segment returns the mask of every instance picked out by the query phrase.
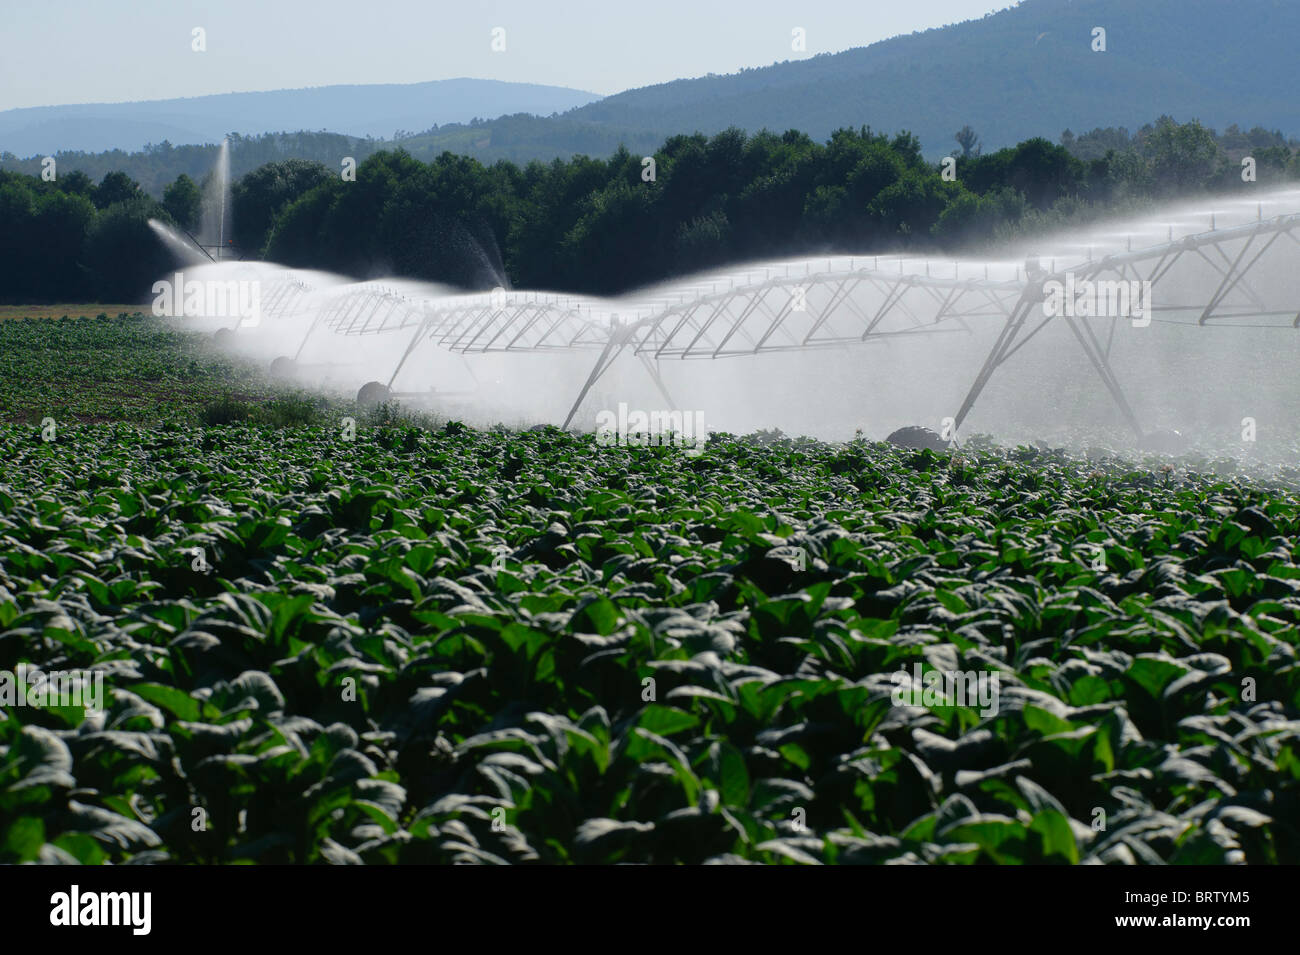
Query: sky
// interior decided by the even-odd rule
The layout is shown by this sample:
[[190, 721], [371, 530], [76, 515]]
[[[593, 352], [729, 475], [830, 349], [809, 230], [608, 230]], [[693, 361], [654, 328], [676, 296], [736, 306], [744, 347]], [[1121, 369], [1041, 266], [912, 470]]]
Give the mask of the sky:
[[[602, 95], [679, 78], [722, 73], [866, 45], [893, 36], [967, 20], [1015, 5], [1013, 0], [729, 0], [467, 0], [61, 0], [57, 3], [0, 0], [0, 108], [161, 99], [222, 93], [347, 84], [400, 83], [467, 77], [572, 87]], [[806, 52], [792, 51], [792, 30], [804, 30]], [[493, 51], [493, 29], [504, 28], [504, 51]], [[204, 30], [205, 52], [193, 50], [195, 28]]]

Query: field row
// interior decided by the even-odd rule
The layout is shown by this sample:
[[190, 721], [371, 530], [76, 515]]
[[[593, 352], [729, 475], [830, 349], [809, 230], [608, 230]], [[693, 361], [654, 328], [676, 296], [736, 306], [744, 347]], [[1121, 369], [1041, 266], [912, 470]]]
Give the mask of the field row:
[[476, 432], [451, 423], [441, 430], [363, 426], [351, 442], [328, 428], [70, 426], [47, 443], [33, 426], [0, 427], [0, 667], [103, 673], [105, 708], [0, 705], [0, 860], [380, 861], [1147, 862], [1300, 862], [1299, 500], [1287, 490], [1022, 449], [932, 454], [876, 444], [718, 438], [697, 458], [669, 448], [607, 448], [565, 432]]

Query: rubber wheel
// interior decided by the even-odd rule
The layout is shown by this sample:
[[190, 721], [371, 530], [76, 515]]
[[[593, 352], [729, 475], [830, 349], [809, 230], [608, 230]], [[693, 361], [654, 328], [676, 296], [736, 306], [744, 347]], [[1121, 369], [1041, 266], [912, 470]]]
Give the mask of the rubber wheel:
[[1162, 454], [1177, 455], [1186, 451], [1189, 446], [1189, 441], [1184, 435], [1175, 430], [1159, 430], [1146, 434], [1140, 441], [1140, 447], [1144, 450]]
[[388, 401], [391, 397], [391, 390], [381, 382], [373, 381], [365, 384], [358, 392], [356, 401], [358, 405], [369, 407]]
[[217, 345], [224, 346], [233, 343], [235, 336], [235, 330], [232, 328], [222, 328], [213, 333], [213, 340]]
[[274, 359], [270, 366], [270, 373], [273, 377], [284, 378], [292, 378], [296, 372], [297, 366], [296, 361], [292, 358], [285, 356], [281, 356]]
[[908, 426], [895, 431], [886, 438], [887, 442], [896, 446], [915, 449], [946, 450], [949, 446], [949, 442], [944, 440], [939, 434], [930, 429], [917, 426]]

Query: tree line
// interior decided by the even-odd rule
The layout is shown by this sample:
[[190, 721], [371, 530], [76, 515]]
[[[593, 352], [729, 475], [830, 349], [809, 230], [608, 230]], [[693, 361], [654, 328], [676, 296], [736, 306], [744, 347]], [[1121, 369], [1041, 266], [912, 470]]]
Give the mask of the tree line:
[[[161, 197], [165, 187], [183, 174], [201, 184], [214, 166], [220, 144], [192, 144], [174, 145], [165, 140], [133, 152], [118, 149], [93, 153], [79, 150], [59, 151], [52, 154], [59, 176], [77, 170], [98, 181], [110, 172], [122, 172], [138, 183], [144, 192], [156, 198]], [[241, 176], [265, 164], [289, 158], [327, 159], [338, 169], [338, 157], [351, 156], [361, 159], [390, 146], [386, 141], [325, 132], [298, 131], [245, 136], [234, 132], [228, 135], [232, 176]], [[0, 152], [0, 170], [40, 176], [46, 156], [21, 158], [10, 152]]]
[[[1238, 156], [1200, 123], [1178, 124], [1166, 116], [1134, 137], [1101, 130], [1055, 144], [1041, 138], [982, 154], [974, 131], [960, 130], [958, 157], [938, 164], [926, 162], [915, 136], [842, 128], [820, 143], [801, 132], [672, 136], [648, 157], [621, 148], [610, 157], [490, 164], [447, 152], [425, 163], [400, 150], [381, 150], [360, 161], [353, 180], [342, 178], [338, 168], [303, 159], [274, 159], [237, 178], [232, 189], [233, 237], [245, 256], [358, 276], [397, 275], [476, 289], [505, 285], [610, 295], [688, 272], [739, 260], [821, 252], [957, 251], [961, 246], [1142, 205], [1161, 198], [1264, 187], [1300, 177], [1291, 145], [1268, 138], [1255, 149], [1257, 183], [1243, 183]], [[182, 173], [155, 200], [124, 172], [114, 170], [97, 182], [78, 171], [45, 182], [40, 176], [0, 171], [0, 299], [9, 302], [142, 301], [154, 279], [175, 264], [147, 222], [149, 218], [193, 230], [201, 214], [200, 183]], [[1264, 133], [1235, 134], [1251, 149]], [[1111, 143], [1099, 157], [1087, 152], [1097, 142]]]

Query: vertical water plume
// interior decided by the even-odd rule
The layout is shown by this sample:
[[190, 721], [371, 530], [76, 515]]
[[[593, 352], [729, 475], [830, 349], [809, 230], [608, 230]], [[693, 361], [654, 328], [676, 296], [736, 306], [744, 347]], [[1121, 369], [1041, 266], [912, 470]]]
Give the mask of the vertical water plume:
[[219, 260], [236, 257], [229, 238], [231, 229], [230, 202], [230, 170], [229, 141], [222, 140], [212, 172], [205, 185], [203, 199], [203, 213], [199, 238], [201, 244], [211, 249], [213, 258]]

